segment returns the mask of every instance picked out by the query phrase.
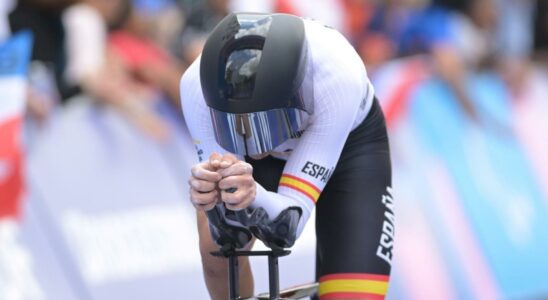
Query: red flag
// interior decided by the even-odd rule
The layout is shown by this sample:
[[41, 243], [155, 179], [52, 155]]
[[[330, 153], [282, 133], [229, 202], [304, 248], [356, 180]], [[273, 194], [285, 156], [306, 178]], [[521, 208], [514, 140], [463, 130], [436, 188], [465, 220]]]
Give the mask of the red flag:
[[21, 143], [23, 114], [25, 105], [27, 84], [26, 77], [32, 46], [32, 33], [25, 31], [17, 34], [0, 45], [0, 161], [0, 219], [8, 217], [18, 218], [22, 199], [24, 193], [23, 174], [23, 152]]
[[7, 120], [0, 121], [0, 219], [7, 217], [18, 217], [20, 209], [20, 203], [24, 193], [22, 149], [19, 141], [21, 132], [21, 116], [13, 117]]

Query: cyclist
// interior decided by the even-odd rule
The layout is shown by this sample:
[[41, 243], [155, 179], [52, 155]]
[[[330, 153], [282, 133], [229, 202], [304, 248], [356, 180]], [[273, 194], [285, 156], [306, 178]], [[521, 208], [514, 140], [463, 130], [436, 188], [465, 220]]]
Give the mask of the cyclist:
[[[388, 141], [384, 118], [362, 61], [347, 40], [339, 33], [314, 21], [283, 14], [240, 13], [227, 15], [215, 28], [207, 40], [201, 56], [188, 69], [183, 76], [180, 87], [183, 113], [201, 162], [192, 167], [189, 183], [191, 200], [197, 210], [201, 252], [206, 284], [212, 299], [225, 299], [227, 294], [227, 261], [209, 255], [228, 240], [226, 226], [243, 234], [236, 247], [251, 248], [250, 232], [270, 247], [291, 247], [301, 232], [312, 211], [316, 207], [317, 265], [316, 269], [320, 299], [383, 299], [387, 290], [391, 265], [394, 231], [393, 201], [391, 194], [391, 169]], [[240, 291], [250, 295], [254, 286], [247, 258], [240, 258]], [[206, 217], [213, 211], [218, 211], [225, 225], [222, 229]]]

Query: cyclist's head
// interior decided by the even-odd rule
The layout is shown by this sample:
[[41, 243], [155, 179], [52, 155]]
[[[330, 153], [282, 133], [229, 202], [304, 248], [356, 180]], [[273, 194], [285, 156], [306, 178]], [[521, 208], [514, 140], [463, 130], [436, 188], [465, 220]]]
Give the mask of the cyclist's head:
[[300, 92], [307, 64], [307, 53], [303, 20], [295, 16], [280, 14], [242, 14], [229, 14], [216, 26], [206, 42], [202, 53], [200, 71], [202, 91], [206, 102], [210, 109], [217, 142], [226, 150], [233, 153], [251, 155], [268, 152], [290, 138], [299, 136], [303, 121], [310, 109], [306, 107]]

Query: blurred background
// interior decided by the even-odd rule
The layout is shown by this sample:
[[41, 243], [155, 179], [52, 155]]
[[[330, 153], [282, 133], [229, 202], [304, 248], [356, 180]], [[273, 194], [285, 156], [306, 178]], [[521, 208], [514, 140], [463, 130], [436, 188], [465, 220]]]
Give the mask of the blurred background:
[[[178, 82], [186, 67], [198, 56], [208, 33], [223, 16], [232, 11], [284, 12], [312, 18], [342, 31], [362, 57], [385, 112], [390, 132], [397, 220], [393, 273], [388, 299], [548, 299], [548, 0], [539, 0], [58, 0], [0, 0], [0, 299], [207, 299], [198, 250], [194, 210], [188, 201], [187, 178], [190, 166], [197, 160], [179, 108]], [[281, 287], [285, 287], [314, 280], [314, 231], [312, 219], [290, 255], [280, 260]], [[268, 291], [266, 259], [252, 259], [257, 291]]]

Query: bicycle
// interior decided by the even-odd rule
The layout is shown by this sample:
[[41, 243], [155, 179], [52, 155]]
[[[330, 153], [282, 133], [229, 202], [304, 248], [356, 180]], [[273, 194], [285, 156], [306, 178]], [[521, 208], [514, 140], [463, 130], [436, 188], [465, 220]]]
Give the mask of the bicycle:
[[[249, 234], [228, 225], [224, 220], [221, 211], [216, 207], [206, 213], [209, 220], [221, 232], [223, 244], [218, 251], [210, 252], [214, 256], [227, 258], [229, 263], [229, 300], [283, 300], [300, 299], [313, 296], [317, 293], [319, 284], [315, 282], [296, 286], [279, 291], [279, 277], [278, 258], [289, 255], [291, 251], [286, 249], [276, 248], [272, 248], [268, 251], [252, 251], [236, 250], [242, 248], [251, 238]], [[239, 294], [238, 256], [267, 256], [269, 269], [269, 292], [250, 297], [242, 298]], [[246, 216], [244, 211], [236, 212], [241, 218], [245, 218]]]

